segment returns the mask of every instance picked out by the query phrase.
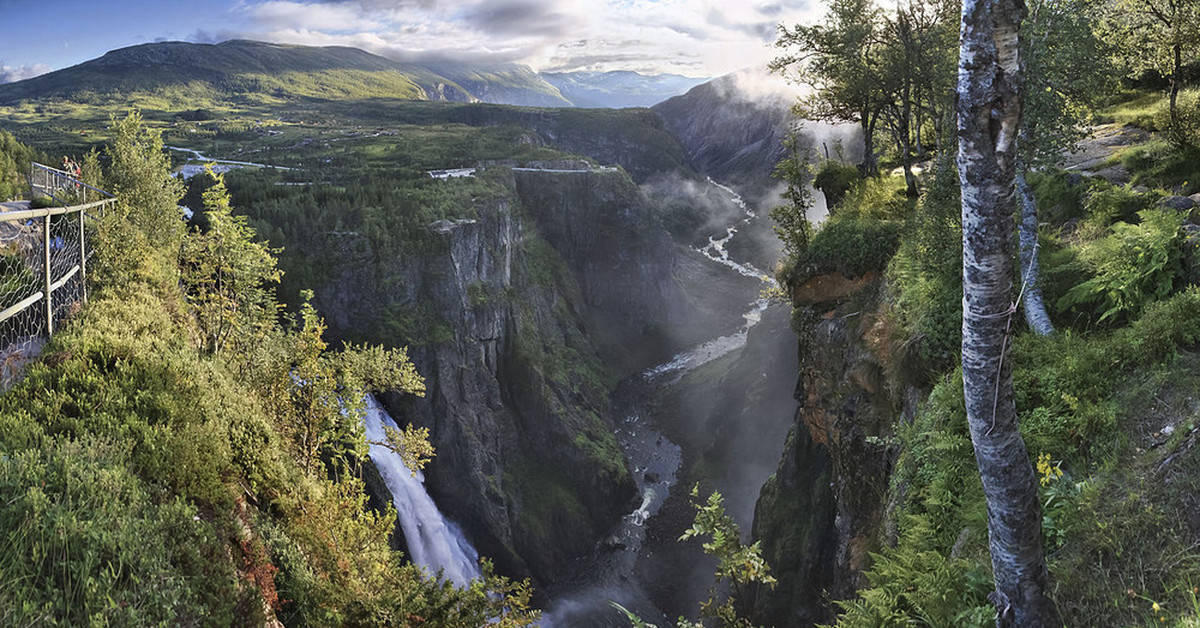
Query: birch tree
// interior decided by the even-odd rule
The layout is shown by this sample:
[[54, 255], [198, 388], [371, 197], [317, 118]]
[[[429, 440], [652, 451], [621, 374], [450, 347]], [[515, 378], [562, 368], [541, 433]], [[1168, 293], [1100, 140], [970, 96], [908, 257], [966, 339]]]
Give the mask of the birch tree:
[[968, 422], [988, 509], [989, 544], [996, 590], [989, 596], [997, 609], [997, 627], [1048, 628], [1062, 626], [1047, 592], [1047, 574], [1042, 543], [1041, 508], [1035, 475], [1019, 430], [1012, 387], [1011, 364], [1006, 358], [1014, 312], [1012, 246], [1017, 140], [1021, 115], [1021, 75], [1019, 30], [1026, 8], [1021, 0], [963, 0], [961, 16], [957, 114], [958, 166], [962, 200], [963, 276], [962, 370]]
[[801, 100], [795, 111], [801, 118], [834, 121], [857, 121], [861, 128], [864, 144], [864, 159], [861, 169], [865, 175], [875, 175], [878, 171], [875, 139], [877, 126], [890, 97], [883, 88], [884, 78], [880, 73], [881, 35], [881, 15], [873, 0], [829, 0], [825, 23], [812, 25], [779, 26], [780, 34], [774, 45], [788, 52], [772, 60], [769, 66], [772, 71], [782, 73], [794, 72], [791, 78], [814, 89], [813, 94]]

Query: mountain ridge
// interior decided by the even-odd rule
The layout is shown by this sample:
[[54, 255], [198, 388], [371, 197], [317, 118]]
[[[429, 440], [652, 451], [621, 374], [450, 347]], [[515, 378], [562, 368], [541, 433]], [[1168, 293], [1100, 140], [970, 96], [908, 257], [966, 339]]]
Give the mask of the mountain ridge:
[[540, 74], [520, 63], [483, 65], [446, 60], [396, 61], [351, 46], [306, 46], [234, 39], [213, 45], [178, 41], [148, 43], [112, 50], [92, 60], [20, 81], [0, 85], [0, 105], [11, 105], [28, 100], [57, 99], [92, 103], [127, 100], [132, 96], [169, 99], [181, 104], [196, 99], [217, 102], [264, 104], [281, 100], [383, 97], [405, 100], [476, 102], [535, 107], [646, 107], [681, 93], [705, 80], [673, 75], [644, 75], [633, 72], [580, 72]]

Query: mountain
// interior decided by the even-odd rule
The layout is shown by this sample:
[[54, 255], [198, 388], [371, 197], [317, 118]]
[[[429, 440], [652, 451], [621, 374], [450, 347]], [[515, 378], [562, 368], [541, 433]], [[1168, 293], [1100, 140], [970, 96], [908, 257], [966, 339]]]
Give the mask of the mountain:
[[538, 74], [527, 66], [515, 64], [471, 64], [443, 59], [401, 63], [351, 47], [316, 47], [236, 40], [213, 44], [166, 42], [139, 45], [111, 51], [99, 58], [23, 81], [0, 85], [0, 106], [25, 100], [52, 99], [98, 104], [137, 101], [145, 107], [188, 108], [211, 104], [269, 104], [298, 99], [337, 100], [375, 98], [488, 103], [540, 107], [646, 107], [683, 92], [704, 80], [674, 75], [644, 75], [633, 72], [586, 72]]
[[695, 87], [684, 94], [659, 103], [652, 108], [663, 118], [666, 129], [677, 138], [686, 151], [694, 169], [726, 184], [741, 188], [751, 195], [757, 190], [764, 191], [772, 186], [770, 176], [775, 166], [785, 155], [783, 140], [793, 129], [798, 133], [798, 149], [802, 152], [812, 149], [824, 156], [834, 155], [840, 151], [849, 163], [856, 163], [861, 154], [861, 140], [851, 125], [796, 120], [790, 109], [799, 95], [778, 77], [763, 76], [751, 71], [743, 71], [723, 76]]
[[541, 78], [556, 88], [577, 107], [596, 108], [649, 107], [671, 97], [679, 95], [709, 79], [695, 78], [672, 74], [646, 75], [630, 71], [612, 71], [608, 72], [572, 72], [558, 73], [546, 72], [540, 73]]
[[172, 42], [146, 44], [111, 51], [100, 58], [24, 81], [0, 85], [0, 105], [27, 99], [62, 99], [96, 104], [108, 101], [125, 102], [138, 97], [164, 99], [170, 103], [225, 102], [261, 104], [305, 98], [328, 99], [394, 98], [411, 100], [476, 101], [545, 106], [570, 106], [557, 89], [523, 66], [507, 65], [481, 69], [448, 63], [399, 63], [355, 48], [294, 46], [232, 39], [219, 44]]

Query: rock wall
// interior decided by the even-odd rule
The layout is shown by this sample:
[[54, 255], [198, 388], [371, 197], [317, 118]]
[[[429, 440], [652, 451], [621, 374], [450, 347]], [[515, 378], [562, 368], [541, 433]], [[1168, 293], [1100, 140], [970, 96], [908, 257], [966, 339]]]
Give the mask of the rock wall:
[[477, 200], [473, 218], [436, 221], [407, 255], [381, 260], [366, 237], [350, 235], [332, 241], [340, 266], [316, 292], [317, 307], [327, 314], [333, 336], [363, 338], [357, 330], [398, 330], [394, 336], [369, 339], [403, 345], [414, 328], [424, 331], [409, 353], [428, 384], [425, 398], [383, 397], [395, 416], [429, 427], [438, 454], [426, 472], [427, 486], [442, 510], [462, 524], [482, 555], [493, 557], [502, 572], [553, 582], [571, 559], [587, 553], [618, 518], [633, 508], [636, 490], [614, 437], [609, 393], [618, 379], [669, 355], [672, 350], [706, 334], [705, 325], [731, 326], [740, 316], [736, 306], [694, 307], [698, 286], [721, 286], [721, 275], [672, 242], [635, 184], [621, 169], [583, 172], [512, 172], [495, 175], [505, 188], [494, 198]]
[[829, 601], [849, 598], [864, 582], [862, 571], [883, 537], [888, 481], [896, 453], [888, 444], [895, 422], [914, 409], [916, 392], [901, 390], [889, 371], [900, 348], [891, 344], [890, 322], [883, 306], [882, 281], [875, 276], [848, 282], [855, 288], [824, 292], [799, 286], [793, 292], [793, 324], [800, 336], [800, 375], [795, 395], [800, 404], [780, 467], [762, 490], [756, 507], [753, 537], [762, 541], [764, 554], [780, 581], [777, 589], [757, 591], [752, 602], [757, 620], [780, 628], [806, 626], [833, 618]]

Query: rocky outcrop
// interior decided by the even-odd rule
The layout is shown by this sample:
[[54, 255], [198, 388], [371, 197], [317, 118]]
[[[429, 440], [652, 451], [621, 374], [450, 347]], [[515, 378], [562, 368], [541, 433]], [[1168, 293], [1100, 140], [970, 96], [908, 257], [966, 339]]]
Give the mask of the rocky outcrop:
[[838, 287], [819, 299], [820, 290], [801, 290], [808, 302], [799, 304], [792, 317], [800, 335], [800, 375], [795, 394], [800, 405], [781, 465], [761, 491], [755, 514], [754, 538], [762, 540], [765, 556], [781, 582], [775, 590], [759, 590], [753, 601], [758, 620], [780, 627], [807, 626], [832, 616], [827, 600], [848, 598], [863, 583], [862, 572], [881, 537], [888, 483], [895, 455], [887, 440], [904, 408], [912, 410], [911, 394], [901, 394], [888, 371], [899, 349], [891, 344], [888, 318], [882, 311], [881, 280], [868, 278], [854, 282], [830, 277], [825, 283]]

